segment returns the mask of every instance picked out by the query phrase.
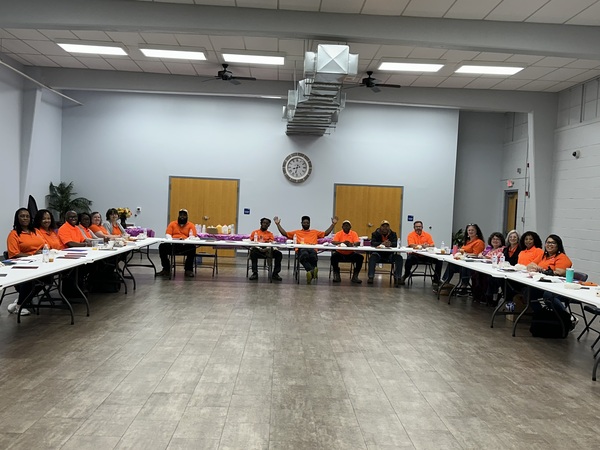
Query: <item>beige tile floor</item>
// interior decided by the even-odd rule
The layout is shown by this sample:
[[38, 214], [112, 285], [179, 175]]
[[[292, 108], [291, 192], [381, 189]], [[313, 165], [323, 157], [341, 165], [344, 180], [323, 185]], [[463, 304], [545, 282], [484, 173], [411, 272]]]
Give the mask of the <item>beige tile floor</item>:
[[494, 330], [488, 326], [491, 309], [460, 298], [451, 305], [437, 301], [429, 286], [418, 280], [412, 287], [390, 288], [387, 278], [379, 278], [374, 285], [351, 285], [347, 277], [337, 286], [326, 279], [327, 260], [320, 261], [322, 275], [316, 285], [295, 284], [285, 269], [283, 283], [267, 284], [262, 273], [257, 283], [245, 279], [245, 258], [235, 266], [221, 265], [217, 279], [202, 271], [195, 279], [154, 280], [148, 269], [136, 269], [138, 288], [136, 292], [91, 296], [91, 316], [86, 318], [82, 306], [77, 307], [76, 323], [72, 327], [63, 311], [42, 311], [40, 316], [24, 317], [21, 326], [6, 312], [6, 301], [0, 309], [0, 449], [273, 449], [594, 449], [599, 447], [600, 384], [591, 381], [592, 356], [589, 347], [595, 335], [578, 342], [572, 334], [565, 340], [532, 339], [526, 326], [521, 327], [516, 338], [510, 337], [510, 323], [501, 318]]

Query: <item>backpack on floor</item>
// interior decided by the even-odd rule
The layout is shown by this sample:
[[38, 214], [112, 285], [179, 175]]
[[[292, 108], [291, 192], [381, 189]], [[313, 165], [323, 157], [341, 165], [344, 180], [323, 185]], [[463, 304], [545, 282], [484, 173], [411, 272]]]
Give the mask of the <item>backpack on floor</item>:
[[[565, 339], [571, 328], [571, 319], [570, 314], [565, 311], [555, 311], [545, 306], [541, 310], [534, 312], [530, 329], [532, 336], [546, 338], [558, 338]], [[561, 320], [563, 325], [561, 328]]]

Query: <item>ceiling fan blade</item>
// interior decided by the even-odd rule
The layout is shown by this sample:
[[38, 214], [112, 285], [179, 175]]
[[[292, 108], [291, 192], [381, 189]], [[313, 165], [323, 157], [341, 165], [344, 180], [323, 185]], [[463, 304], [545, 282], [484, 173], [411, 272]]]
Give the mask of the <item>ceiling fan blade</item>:
[[377, 87], [379, 86], [375, 85], [371, 87], [371, 90], [376, 93], [380, 92], [381, 90]]
[[233, 79], [241, 80], [245, 80], [256, 81], [256, 78], [254, 77], [240, 77], [236, 76], [232, 78], [235, 78]]
[[233, 79], [227, 80], [231, 83], [235, 85], [240, 85], [241, 83], [239, 80], [238, 82], [236, 78], [231, 78]]
[[377, 86], [382, 87], [395, 88], [399, 88], [403, 87], [401, 85], [391, 84], [380, 84]]

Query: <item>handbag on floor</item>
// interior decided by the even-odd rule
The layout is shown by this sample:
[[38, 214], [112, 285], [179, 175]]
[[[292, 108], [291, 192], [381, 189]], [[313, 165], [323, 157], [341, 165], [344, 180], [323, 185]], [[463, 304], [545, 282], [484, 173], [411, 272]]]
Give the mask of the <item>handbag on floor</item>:
[[534, 312], [530, 329], [530, 331], [533, 337], [552, 338], [558, 338], [565, 339], [571, 328], [571, 319], [570, 314], [564, 311], [555, 311], [545, 306], [541, 310]]

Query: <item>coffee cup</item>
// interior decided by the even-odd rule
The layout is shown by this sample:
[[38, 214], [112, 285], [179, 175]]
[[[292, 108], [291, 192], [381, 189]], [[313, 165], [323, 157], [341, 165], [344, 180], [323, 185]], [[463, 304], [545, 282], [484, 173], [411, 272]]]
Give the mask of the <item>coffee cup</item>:
[[574, 278], [574, 269], [572, 268], [567, 268], [566, 271], [566, 282], [568, 283], [572, 283]]

